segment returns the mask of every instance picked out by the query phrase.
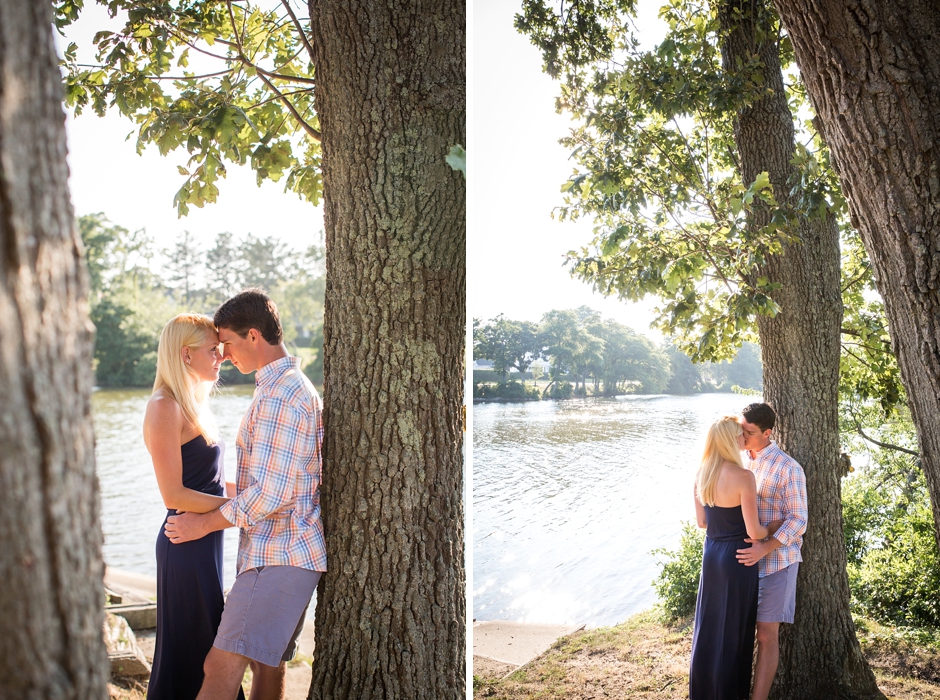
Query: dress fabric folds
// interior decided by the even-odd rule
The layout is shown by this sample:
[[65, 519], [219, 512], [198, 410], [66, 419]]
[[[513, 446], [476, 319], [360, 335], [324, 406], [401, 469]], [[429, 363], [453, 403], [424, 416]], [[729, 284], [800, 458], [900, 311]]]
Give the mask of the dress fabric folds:
[[747, 533], [740, 505], [729, 508], [705, 506], [707, 525], [701, 574], [695, 616], [690, 672], [690, 700], [747, 700], [749, 696], [754, 645], [759, 583], [758, 566], [745, 566], [736, 560], [736, 551], [750, 546], [745, 540]]

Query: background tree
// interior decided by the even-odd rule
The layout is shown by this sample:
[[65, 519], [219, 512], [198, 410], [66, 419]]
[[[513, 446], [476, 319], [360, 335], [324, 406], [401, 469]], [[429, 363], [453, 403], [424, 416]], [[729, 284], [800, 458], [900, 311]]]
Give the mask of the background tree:
[[550, 382], [544, 392], [547, 396], [562, 376], [570, 376], [575, 379], [575, 393], [579, 382], [584, 382], [584, 374], [593, 363], [599, 363], [603, 348], [603, 340], [591, 334], [584, 324], [585, 320], [594, 318], [596, 313], [586, 307], [572, 310], [552, 310], [543, 315], [540, 326], [540, 337], [550, 364]]
[[304, 371], [319, 386], [323, 380], [323, 355], [322, 348], [323, 304], [325, 292], [325, 248], [321, 245], [311, 245], [300, 255], [287, 253], [288, 262], [284, 280], [274, 290], [284, 327], [286, 342], [296, 348], [305, 347], [314, 348], [316, 355], [312, 362], [304, 364]]
[[274, 236], [268, 236], [261, 238], [248, 234], [245, 240], [239, 247], [239, 265], [241, 285], [247, 287], [258, 287], [270, 292], [288, 278], [287, 263], [287, 247]]
[[625, 393], [627, 383], [639, 383], [641, 392], [653, 394], [664, 392], [669, 379], [669, 366], [665, 356], [646, 338], [637, 334], [630, 328], [607, 318], [602, 321], [598, 318], [589, 328], [592, 334], [601, 339], [604, 344], [602, 360], [595, 376], [596, 380], [603, 382], [603, 393], [607, 395]]
[[493, 362], [493, 371], [502, 374], [505, 381], [508, 377], [509, 369], [515, 369], [521, 373], [526, 372], [533, 361], [541, 355], [541, 341], [537, 325], [531, 322], [508, 320], [501, 314], [489, 322], [479, 324], [475, 330], [477, 341], [475, 357], [488, 359]]
[[922, 463], [931, 498], [937, 540], [940, 544], [940, 435], [935, 426], [940, 407], [940, 273], [936, 262], [940, 248], [940, 189], [937, 172], [938, 133], [935, 119], [940, 102], [935, 86], [940, 75], [935, 38], [940, 30], [940, 11], [935, 3], [911, 0], [887, 4], [868, 2], [812, 3], [783, 0], [776, 3], [792, 40], [797, 61], [848, 199], [852, 221], [864, 241], [882, 297], [920, 448]]
[[[0, 573], [4, 583], [0, 592], [0, 688], [6, 697], [81, 700], [106, 697], [107, 662], [102, 634], [103, 570], [91, 413], [91, 329], [87, 308], [88, 277], [82, 269], [79, 238], [75, 229], [67, 184], [66, 141], [60, 77], [51, 29], [51, 5], [23, 0], [0, 0], [0, 349], [0, 382], [4, 395], [0, 416]], [[109, 241], [98, 239], [98, 251], [108, 249]]]
[[[592, 215], [599, 225], [595, 249], [570, 254], [575, 272], [601, 292], [635, 300], [651, 293], [664, 299], [656, 325], [677, 335], [681, 348], [697, 359], [725, 359], [757, 329], [764, 359], [764, 396], [778, 411], [777, 441], [802, 464], [807, 475], [810, 509], [795, 626], [784, 633], [782, 655], [774, 693], [795, 697], [876, 697], [880, 695], [859, 649], [850, 613], [844, 546], [841, 538], [838, 412], [839, 334], [842, 322], [838, 224], [832, 212], [840, 202], [813, 178], [815, 157], [796, 147], [791, 99], [797, 107], [800, 92], [785, 89], [781, 61], [787, 61], [788, 46], [771, 11], [764, 3], [672, 3], [661, 11], [670, 26], [666, 39], [652, 51], [640, 51], [628, 28], [631, 3], [574, 3], [559, 17], [541, 2], [531, 1], [517, 24], [542, 47], [548, 72], [565, 77], [560, 102], [585, 124], [568, 139], [580, 167], [567, 186], [569, 197], [563, 216]], [[613, 62], [612, 46], [626, 47]]]
[[205, 260], [207, 301], [211, 306], [216, 307], [239, 291], [241, 286], [241, 272], [239, 266], [239, 258], [233, 233], [228, 232], [220, 232], [215, 238], [213, 246], [205, 252]]
[[671, 394], [687, 395], [699, 392], [702, 387], [702, 378], [698, 366], [692, 363], [691, 359], [684, 353], [674, 346], [668, 345], [664, 348], [670, 362], [670, 375], [666, 390]]
[[167, 280], [172, 288], [176, 289], [178, 301], [185, 307], [189, 308], [197, 298], [197, 285], [202, 281], [205, 256], [196, 239], [190, 231], [186, 230], [178, 236], [172, 247], [163, 251], [166, 261], [164, 266], [167, 272]]
[[143, 229], [133, 232], [123, 227], [111, 224], [101, 213], [79, 217], [77, 224], [86, 252], [91, 279], [90, 300], [90, 318], [96, 329], [93, 366], [97, 386], [152, 386], [156, 367], [156, 349], [160, 331], [167, 320], [183, 309], [173, 299], [172, 289], [148, 268], [152, 255], [152, 241]]

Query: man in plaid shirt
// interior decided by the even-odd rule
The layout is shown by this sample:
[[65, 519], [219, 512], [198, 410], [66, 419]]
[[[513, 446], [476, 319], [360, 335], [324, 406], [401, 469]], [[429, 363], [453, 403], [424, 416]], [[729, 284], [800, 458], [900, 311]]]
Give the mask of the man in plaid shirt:
[[766, 700], [777, 669], [779, 658], [779, 626], [781, 622], [792, 623], [794, 619], [796, 584], [799, 564], [802, 560], [800, 549], [807, 522], [807, 502], [805, 476], [802, 467], [770, 439], [776, 416], [772, 408], [767, 403], [754, 403], [744, 408], [740, 421], [744, 434], [744, 443], [748, 458], [747, 468], [754, 473], [758, 492], [758, 514], [761, 524], [783, 521], [773, 536], [761, 541], [749, 540], [751, 548], [738, 550], [737, 559], [746, 566], [759, 565], [760, 582], [756, 636], [758, 648], [752, 700]]
[[167, 518], [166, 535], [175, 543], [197, 539], [211, 532], [234, 526], [240, 527], [236, 580], [227, 598], [213, 646], [204, 663], [205, 678], [197, 700], [236, 697], [247, 665], [253, 670], [252, 697], [283, 697], [286, 662], [294, 657], [307, 606], [327, 563], [319, 499], [323, 429], [320, 397], [300, 369], [300, 360], [288, 355], [276, 306], [262, 290], [248, 289], [225, 302], [214, 315], [224, 355], [244, 374], [256, 371], [256, 388], [251, 406], [240, 424], [237, 440], [237, 495], [218, 509], [204, 514], [185, 513]]

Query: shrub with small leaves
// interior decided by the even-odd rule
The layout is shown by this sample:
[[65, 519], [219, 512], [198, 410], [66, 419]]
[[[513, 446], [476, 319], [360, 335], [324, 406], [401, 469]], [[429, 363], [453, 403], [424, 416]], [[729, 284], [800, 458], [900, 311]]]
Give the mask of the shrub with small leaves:
[[700, 529], [691, 521], [685, 521], [683, 527], [678, 550], [672, 551], [661, 548], [652, 551], [651, 554], [661, 557], [663, 561], [657, 562], [662, 569], [653, 584], [659, 598], [663, 616], [668, 620], [675, 620], [692, 615], [695, 609], [702, 563], [704, 540], [704, 531]]

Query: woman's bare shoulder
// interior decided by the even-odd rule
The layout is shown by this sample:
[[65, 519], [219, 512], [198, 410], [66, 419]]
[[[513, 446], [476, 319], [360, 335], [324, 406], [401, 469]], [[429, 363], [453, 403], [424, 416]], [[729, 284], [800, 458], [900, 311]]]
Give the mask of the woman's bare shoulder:
[[175, 400], [158, 389], [153, 394], [148, 401], [145, 413], [144, 424], [145, 430], [165, 428], [181, 428], [183, 416], [180, 406]]
[[755, 483], [755, 478], [753, 472], [743, 467], [732, 462], [723, 462], [723, 470], [736, 482], [743, 484], [751, 483]]

